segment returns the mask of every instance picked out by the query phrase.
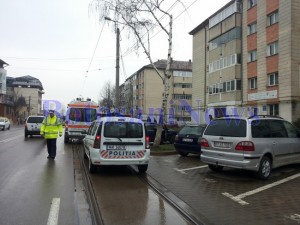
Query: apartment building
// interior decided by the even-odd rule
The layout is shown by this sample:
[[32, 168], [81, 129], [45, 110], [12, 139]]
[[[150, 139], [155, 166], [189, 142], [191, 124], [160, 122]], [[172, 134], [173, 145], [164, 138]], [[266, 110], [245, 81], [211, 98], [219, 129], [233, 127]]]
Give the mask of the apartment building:
[[[131, 112], [135, 117], [139, 114], [153, 116], [157, 119], [159, 115], [162, 104], [162, 99], [164, 87], [162, 79], [158, 75], [152, 65], [150, 64], [141, 68], [126, 80], [121, 90], [121, 101], [126, 112]], [[190, 121], [191, 117], [190, 113], [191, 109], [192, 91], [192, 64], [191, 60], [187, 61], [178, 61], [172, 60], [171, 67], [172, 74], [170, 80], [170, 88], [168, 100], [168, 109], [167, 116], [169, 120], [176, 121]], [[154, 64], [163, 76], [167, 63], [167, 60], [157, 60]]]
[[279, 115], [291, 121], [296, 120], [299, 116], [300, 83], [299, 74], [300, 23], [299, 18], [300, 1], [294, 0], [287, 1], [283, 0], [232, 0], [190, 32], [193, 37], [193, 97], [192, 104], [194, 110], [201, 108], [202, 115], [198, 115], [202, 121], [210, 114], [216, 117], [237, 114], [246, 116], [257, 114]]
[[7, 72], [5, 68], [5, 66], [9, 66], [7, 65], [9, 64], [0, 59], [0, 116], [4, 116], [9, 118], [10, 120], [12, 117], [12, 113], [13, 101], [12, 97], [7, 94], [6, 82]]

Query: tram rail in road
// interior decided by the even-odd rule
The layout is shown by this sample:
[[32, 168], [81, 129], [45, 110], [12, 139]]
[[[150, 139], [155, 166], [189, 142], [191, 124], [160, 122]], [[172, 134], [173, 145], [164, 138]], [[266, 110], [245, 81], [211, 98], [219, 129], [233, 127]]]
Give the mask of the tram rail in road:
[[[153, 191], [157, 194], [157, 196], [167, 202], [170, 206], [174, 208], [177, 213], [182, 217], [190, 224], [195, 224], [199, 225], [206, 224], [210, 224], [204, 217], [200, 218], [198, 214], [190, 207], [162, 185], [146, 173], [144, 174], [140, 174], [135, 167], [128, 166], [131, 172], [137, 176], [143, 182]], [[91, 210], [94, 224], [104, 225], [103, 217], [97, 199], [90, 177], [87, 166], [84, 162], [83, 151], [81, 145], [80, 146], [76, 146], [77, 150], [78, 157], [80, 161], [81, 168], [83, 172], [83, 179], [86, 186], [86, 193]]]

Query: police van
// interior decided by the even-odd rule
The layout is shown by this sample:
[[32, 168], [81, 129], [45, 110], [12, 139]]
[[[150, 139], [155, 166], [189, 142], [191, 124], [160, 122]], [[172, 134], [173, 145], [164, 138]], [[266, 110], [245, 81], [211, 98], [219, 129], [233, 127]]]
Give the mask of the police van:
[[97, 166], [106, 165], [136, 165], [140, 173], [146, 172], [150, 156], [150, 151], [149, 140], [146, 136], [145, 127], [143, 121], [136, 118], [116, 116], [110, 117], [103, 117], [93, 122], [88, 130], [84, 139], [83, 138], [84, 151], [84, 155], [89, 161], [89, 170], [91, 173], [95, 172]]
[[97, 103], [88, 98], [86, 99], [80, 98], [76, 98], [76, 99], [70, 102], [67, 109], [65, 123], [64, 142], [67, 143], [72, 139], [82, 140], [85, 136], [85, 135], [81, 133], [88, 130], [93, 121], [97, 119], [97, 111], [99, 107]]

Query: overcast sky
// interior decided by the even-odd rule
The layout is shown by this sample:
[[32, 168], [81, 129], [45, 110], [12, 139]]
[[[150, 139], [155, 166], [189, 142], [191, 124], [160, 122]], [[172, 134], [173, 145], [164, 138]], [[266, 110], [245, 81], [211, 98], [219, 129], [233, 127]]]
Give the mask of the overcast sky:
[[[42, 82], [45, 92], [43, 100], [57, 100], [65, 104], [80, 95], [97, 100], [104, 84], [109, 81], [115, 86], [115, 61], [116, 47], [115, 35], [111, 26], [100, 24], [95, 13], [89, 7], [90, 0], [1, 0], [0, 17], [1, 34], [0, 39], [0, 58], [10, 65], [6, 67], [7, 76], [14, 77], [29, 75], [37, 78]], [[192, 36], [187, 34], [193, 29], [226, 4], [230, 0], [182, 0], [188, 9], [186, 13], [179, 4], [170, 11], [173, 15], [174, 20], [173, 41], [173, 50], [172, 54], [174, 60], [187, 60], [192, 59]], [[120, 84], [124, 83], [124, 80], [149, 62], [143, 53], [137, 54], [133, 51], [129, 51], [134, 43], [127, 38], [126, 34], [121, 32], [121, 39]], [[161, 59], [166, 59], [168, 46], [165, 44], [167, 39], [165, 33], [155, 30], [151, 39], [151, 53], [154, 61]]]

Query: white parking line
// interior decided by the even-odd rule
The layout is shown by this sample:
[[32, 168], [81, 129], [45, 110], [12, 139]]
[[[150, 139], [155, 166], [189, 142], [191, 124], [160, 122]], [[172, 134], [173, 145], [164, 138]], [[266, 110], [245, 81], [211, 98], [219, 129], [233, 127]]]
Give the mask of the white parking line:
[[1, 140], [0, 139], [0, 143], [4, 143], [17, 139], [17, 138], [22, 136], [24, 135], [19, 135], [17, 136], [16, 136], [12, 138]]
[[54, 198], [53, 197], [52, 202], [49, 214], [47, 225], [57, 225], [58, 221], [58, 217], [60, 204], [60, 198]]
[[225, 196], [242, 205], [248, 205], [249, 203], [243, 200], [242, 199], [246, 197], [257, 193], [273, 187], [284, 183], [297, 178], [300, 177], [300, 173], [299, 173], [278, 181], [261, 187], [238, 195], [236, 196], [234, 196], [226, 192], [222, 193]]
[[199, 169], [209, 167], [206, 165], [202, 166], [194, 167], [190, 168], [182, 169], [175, 168], [173, 169], [181, 173], [185, 174], [185, 171]]

